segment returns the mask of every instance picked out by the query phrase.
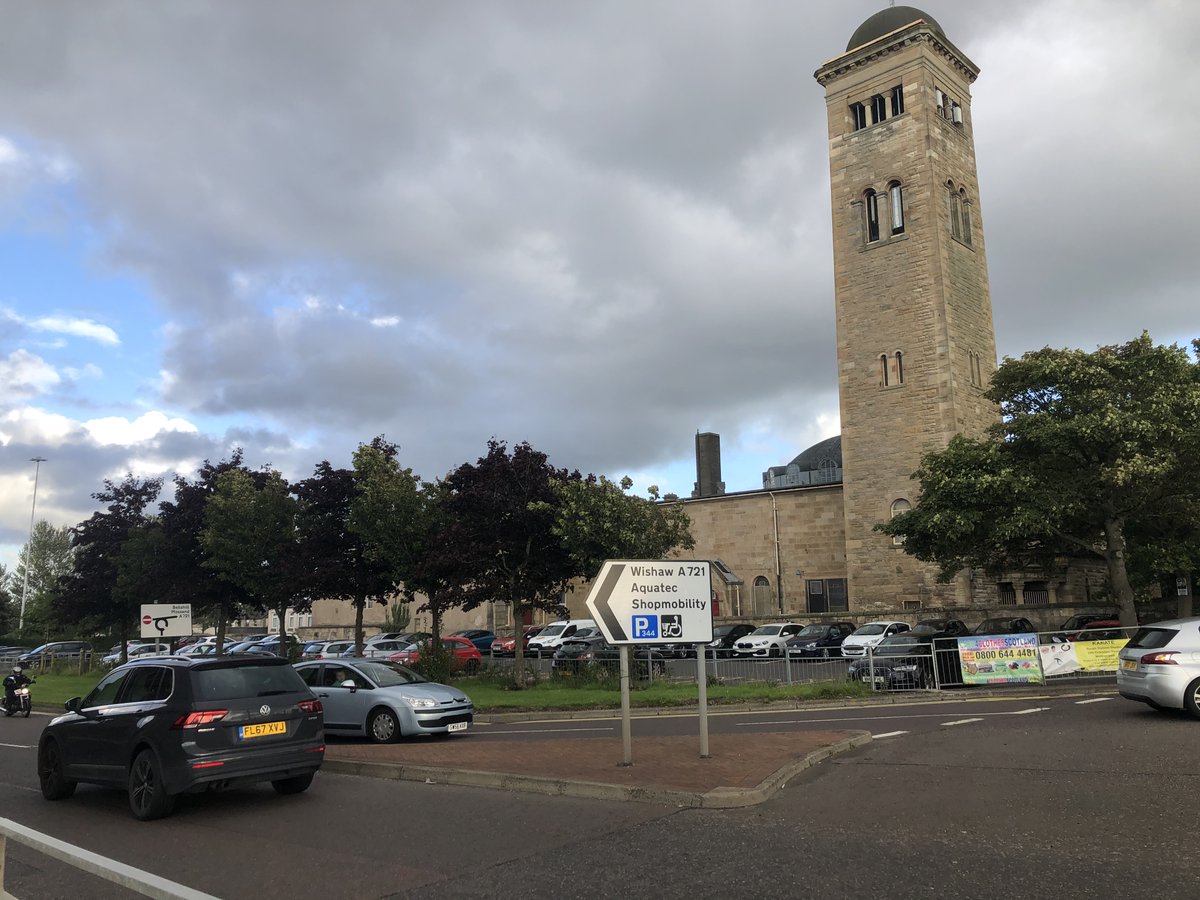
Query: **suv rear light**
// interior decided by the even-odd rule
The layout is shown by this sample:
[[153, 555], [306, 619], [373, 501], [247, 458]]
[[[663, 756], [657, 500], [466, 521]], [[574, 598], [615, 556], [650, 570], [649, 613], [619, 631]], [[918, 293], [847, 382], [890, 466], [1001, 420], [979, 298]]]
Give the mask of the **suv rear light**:
[[214, 723], [228, 715], [228, 710], [208, 710], [193, 712], [179, 717], [173, 725], [173, 729], [193, 728]]
[[302, 700], [297, 703], [297, 707], [303, 712], [310, 714], [315, 714], [323, 712], [323, 707], [320, 700], [314, 699], [310, 700]]
[[1157, 652], [1143, 655], [1140, 659], [1141, 665], [1178, 665], [1176, 658], [1179, 653], [1171, 651]]

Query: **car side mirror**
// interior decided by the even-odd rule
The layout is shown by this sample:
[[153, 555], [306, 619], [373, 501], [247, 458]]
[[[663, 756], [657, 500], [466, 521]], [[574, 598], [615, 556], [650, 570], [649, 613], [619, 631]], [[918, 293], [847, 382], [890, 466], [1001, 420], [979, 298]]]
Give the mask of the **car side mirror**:
[[81, 707], [82, 701], [82, 697], [73, 697], [65, 702], [64, 705], [65, 710], [69, 712], [78, 713]]
[[337, 686], [344, 688], [348, 688], [352, 693], [357, 691], [357, 685], [353, 679], [347, 679], [343, 681]]

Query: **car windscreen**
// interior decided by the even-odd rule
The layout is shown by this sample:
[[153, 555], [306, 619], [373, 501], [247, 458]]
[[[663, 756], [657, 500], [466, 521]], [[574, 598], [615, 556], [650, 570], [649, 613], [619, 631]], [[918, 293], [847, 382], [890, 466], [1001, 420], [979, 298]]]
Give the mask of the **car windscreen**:
[[1139, 629], [1126, 645], [1127, 649], [1157, 649], [1166, 646], [1179, 632], [1175, 629], [1156, 627], [1145, 627]]
[[403, 666], [391, 662], [376, 660], [357, 664], [360, 671], [381, 687], [390, 687], [407, 684], [425, 683], [429, 680], [414, 671]]
[[856, 636], [869, 636], [883, 634], [885, 630], [885, 625], [874, 623], [862, 626], [852, 633]]
[[562, 633], [566, 627], [565, 625], [553, 625], [548, 627], [538, 634], [538, 637], [547, 638], [556, 636]]
[[779, 625], [766, 625], [755, 629], [749, 636], [773, 636], [779, 634], [783, 626]]
[[195, 699], [199, 701], [222, 701], [306, 692], [307, 687], [294, 669], [287, 665], [235, 665], [198, 668], [192, 671], [192, 682]]
[[928, 638], [922, 640], [922, 636], [909, 633], [895, 635], [886, 639], [877, 646], [876, 653], [884, 654], [894, 651], [911, 651], [915, 649], [927, 648], [929, 644]]
[[796, 634], [793, 640], [804, 638], [816, 638], [825, 637], [829, 626], [819, 625], [809, 625], [804, 627], [801, 631]]

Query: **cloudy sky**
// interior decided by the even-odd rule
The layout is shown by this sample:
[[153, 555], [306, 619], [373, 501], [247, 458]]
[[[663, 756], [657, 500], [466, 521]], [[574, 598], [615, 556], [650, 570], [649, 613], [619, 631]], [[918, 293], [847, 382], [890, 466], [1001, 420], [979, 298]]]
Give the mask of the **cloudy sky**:
[[[12, 563], [29, 530], [35, 456], [42, 456], [36, 515], [60, 526], [87, 518], [103, 478], [184, 472], [243, 446], [247, 462], [304, 478], [322, 458], [346, 466], [356, 444], [381, 433], [400, 444], [402, 461], [429, 480], [481, 455], [489, 438], [529, 442], [557, 464], [690, 494], [696, 430], [720, 432], [728, 491], [760, 488], [762, 471], [838, 430], [824, 94], [811, 75], [883, 1], [737, 0], [446, 2], [0, 2], [0, 562]], [[925, 7], [983, 71], [973, 90], [974, 121], [999, 354], [1049, 345], [1091, 348], [1149, 332], [1164, 343], [1200, 336], [1196, 304], [1197, 149], [1200, 145], [1200, 5], [1190, 0], [1018, 0], [942, 3]]]

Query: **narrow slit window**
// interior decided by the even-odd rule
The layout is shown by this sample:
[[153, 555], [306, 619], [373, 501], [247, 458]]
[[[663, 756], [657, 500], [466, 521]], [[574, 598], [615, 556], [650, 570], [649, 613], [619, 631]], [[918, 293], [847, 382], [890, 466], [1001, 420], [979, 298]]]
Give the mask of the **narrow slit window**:
[[946, 95], [939, 89], [935, 89], [936, 109], [937, 115], [943, 118], [946, 118]]
[[879, 241], [880, 236], [878, 206], [878, 197], [874, 190], [869, 190], [865, 196], [865, 211], [867, 223], [867, 243]]
[[904, 384], [904, 379], [903, 354], [898, 350], [895, 354], [896, 382], [898, 384]]
[[892, 112], [893, 116], [897, 116], [904, 113], [904, 106], [903, 85], [897, 85], [891, 90]]
[[871, 98], [871, 102], [872, 119], [873, 123], [878, 123], [883, 121], [887, 118], [886, 101], [883, 95], [875, 95]]
[[952, 236], [957, 239], [962, 238], [960, 223], [960, 197], [952, 182], [947, 185], [948, 190], [949, 208], [949, 217]]
[[965, 190], [960, 191], [959, 199], [961, 210], [961, 227], [962, 239], [968, 244], [972, 244], [972, 227], [970, 211], [970, 203], [966, 196]]
[[855, 103], [850, 106], [851, 115], [853, 122], [853, 131], [861, 130], [867, 126], [867, 118], [865, 106], [861, 103]]
[[891, 224], [891, 231], [892, 235], [904, 233], [905, 227], [902, 191], [901, 186], [897, 181], [889, 185], [889, 200]]
[[880, 366], [880, 383], [881, 387], [887, 387], [889, 383], [889, 364], [887, 354], [881, 354], [879, 358]]

